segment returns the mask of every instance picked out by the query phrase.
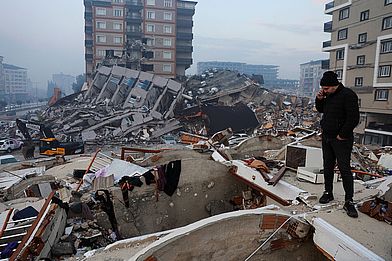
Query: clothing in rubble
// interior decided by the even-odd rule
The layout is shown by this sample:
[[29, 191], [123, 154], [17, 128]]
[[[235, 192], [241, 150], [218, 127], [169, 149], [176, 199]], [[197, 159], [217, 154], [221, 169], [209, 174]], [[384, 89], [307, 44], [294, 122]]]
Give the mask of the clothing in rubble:
[[38, 215], [39, 212], [36, 209], [31, 206], [29, 206], [25, 208], [16, 212], [12, 218], [15, 221], [27, 218], [39, 216]]
[[135, 177], [133, 177], [123, 176], [119, 182], [122, 191], [122, 195], [124, 202], [125, 207], [129, 208], [129, 198], [128, 191], [132, 191], [134, 188], [134, 186], [141, 187], [143, 184], [143, 182], [141, 181], [139, 176]]
[[1, 258], [4, 259], [11, 257], [14, 251], [14, 248], [15, 250], [18, 246], [20, 244], [17, 242], [11, 242], [7, 244], [5, 248], [1, 251]]
[[165, 174], [166, 182], [163, 190], [167, 195], [172, 196], [176, 190], [178, 185], [181, 172], [181, 162], [182, 161], [178, 160], [177, 161], [173, 161], [168, 164], [167, 163]]
[[151, 170], [150, 170], [142, 175], [145, 179], [147, 185], [149, 185], [153, 183], [155, 183], [155, 179], [154, 175], [153, 175]]
[[101, 203], [101, 208], [107, 215], [112, 227], [116, 234], [118, 239], [122, 239], [119, 233], [118, 228], [116, 217], [115, 215], [113, 203], [110, 196], [110, 192], [107, 190], [97, 190], [95, 194], [95, 199], [99, 200]]
[[157, 168], [157, 176], [158, 174], [157, 181], [157, 189], [161, 191], [163, 191], [165, 187], [166, 183], [166, 177], [165, 175], [166, 165], [162, 165]]
[[84, 219], [94, 220], [94, 217], [90, 209], [86, 203], [80, 202], [74, 202], [70, 204], [68, 214], [68, 218], [79, 217], [86, 218]]

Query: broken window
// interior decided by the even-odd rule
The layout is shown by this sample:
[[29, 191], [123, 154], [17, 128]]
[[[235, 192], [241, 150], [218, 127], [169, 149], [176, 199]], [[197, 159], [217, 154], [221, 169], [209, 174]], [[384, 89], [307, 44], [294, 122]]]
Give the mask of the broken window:
[[146, 91], [148, 91], [148, 90], [150, 86], [151, 82], [147, 80], [141, 81], [139, 79], [138, 85], [137, 83], [137, 87], [138, 87]]

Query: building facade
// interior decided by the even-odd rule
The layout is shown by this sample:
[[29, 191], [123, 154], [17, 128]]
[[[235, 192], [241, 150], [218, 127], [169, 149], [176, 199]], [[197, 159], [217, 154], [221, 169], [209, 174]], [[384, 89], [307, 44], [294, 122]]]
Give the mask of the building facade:
[[3, 56], [0, 56], [0, 101], [4, 101], [5, 99], [5, 79], [3, 63]]
[[300, 64], [300, 79], [299, 84], [298, 95], [308, 97], [315, 97], [320, 88], [319, 84], [323, 74], [326, 70], [324, 66], [324, 61], [326, 60], [319, 60], [315, 61], [311, 61], [306, 63]]
[[323, 50], [330, 53], [330, 61], [329, 68], [337, 73], [343, 84], [352, 89], [358, 94], [361, 117], [360, 124], [355, 130], [357, 141], [367, 144], [392, 145], [392, 79], [391, 75], [392, 59], [392, 0], [336, 0], [325, 5], [325, 13], [332, 16], [332, 20], [324, 24], [324, 32], [331, 32], [331, 40], [323, 43]]
[[9, 103], [24, 102], [28, 98], [27, 92], [28, 84], [27, 69], [23, 68], [13, 65], [2, 63], [4, 83], [4, 89], [0, 90], [3, 96], [3, 100]]
[[174, 78], [178, 75], [185, 75], [185, 70], [189, 68], [192, 63], [193, 16], [195, 11], [196, 2], [175, 0], [84, 0], [85, 10], [85, 55], [87, 80], [91, 80], [93, 72], [100, 64], [109, 65], [117, 65], [149, 72], [169, 78]]
[[223, 69], [235, 71], [246, 74], [251, 75], [262, 75], [264, 80], [264, 86], [269, 87], [267, 86], [272, 86], [277, 84], [278, 76], [278, 72], [279, 66], [273, 65], [255, 65], [243, 63], [235, 62], [228, 62], [211, 61], [207, 62], [197, 62], [197, 70], [198, 74], [202, 74], [204, 71], [215, 68], [218, 69]]
[[75, 81], [75, 77], [71, 75], [68, 75], [61, 73], [57, 74], [53, 74], [52, 76], [52, 80], [55, 84], [57, 88], [58, 86], [65, 95], [69, 95], [73, 93], [72, 85]]

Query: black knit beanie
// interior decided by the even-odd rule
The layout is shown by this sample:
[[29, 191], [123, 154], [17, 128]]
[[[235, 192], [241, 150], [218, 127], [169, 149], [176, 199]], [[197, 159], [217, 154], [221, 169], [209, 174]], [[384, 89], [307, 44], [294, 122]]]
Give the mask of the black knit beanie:
[[323, 75], [322, 79], [320, 81], [320, 86], [336, 86], [340, 84], [340, 83], [337, 78], [337, 74], [335, 72], [331, 71], [326, 71]]

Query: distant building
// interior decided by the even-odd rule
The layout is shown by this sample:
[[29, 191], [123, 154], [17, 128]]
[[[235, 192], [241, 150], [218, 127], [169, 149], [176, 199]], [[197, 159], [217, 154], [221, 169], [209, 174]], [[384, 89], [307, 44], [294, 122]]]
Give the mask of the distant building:
[[27, 69], [19, 67], [14, 65], [2, 63], [4, 57], [0, 57], [0, 89], [1, 99], [5, 100], [8, 103], [15, 103], [19, 101], [22, 102], [28, 99], [27, 94], [28, 81], [27, 74]]
[[85, 10], [85, 47], [86, 77], [89, 82], [92, 78], [92, 73], [100, 64], [109, 65], [117, 64], [124, 67], [146, 71], [169, 78], [174, 78], [178, 75], [185, 75], [185, 71], [193, 63], [192, 56], [193, 48], [192, 43], [193, 35], [192, 31], [193, 25], [192, 18], [195, 12], [196, 2], [179, 0], [84, 0]]
[[3, 64], [3, 56], [0, 56], [0, 100], [4, 100], [5, 98], [5, 78]]
[[392, 145], [392, 38], [392, 0], [371, 1], [367, 0], [337, 0], [326, 4], [324, 13], [332, 16], [331, 21], [324, 23], [324, 32], [331, 32], [331, 40], [323, 42], [323, 51], [330, 53], [330, 69], [336, 72], [344, 85], [352, 89], [358, 94], [361, 116], [359, 125], [355, 130], [357, 141], [367, 144]]
[[63, 94], [68, 95], [73, 94], [72, 84], [75, 82], [75, 77], [71, 75], [67, 75], [62, 73], [58, 74], [53, 74], [52, 76], [52, 80], [55, 84], [57, 88], [58, 86], [61, 90]]
[[207, 62], [197, 62], [197, 70], [198, 74], [202, 74], [206, 70], [215, 68], [218, 69], [225, 69], [235, 71], [246, 74], [250, 75], [262, 75], [264, 80], [264, 87], [272, 87], [278, 83], [278, 72], [279, 66], [273, 65], [255, 65], [243, 63], [235, 62], [226, 62], [211, 61]]
[[323, 73], [327, 70], [322, 68], [323, 66], [324, 60], [319, 60], [315, 61], [311, 61], [300, 65], [300, 79], [299, 84], [298, 95], [302, 96], [311, 97], [315, 97], [315, 96], [320, 88], [319, 84], [323, 74]]

